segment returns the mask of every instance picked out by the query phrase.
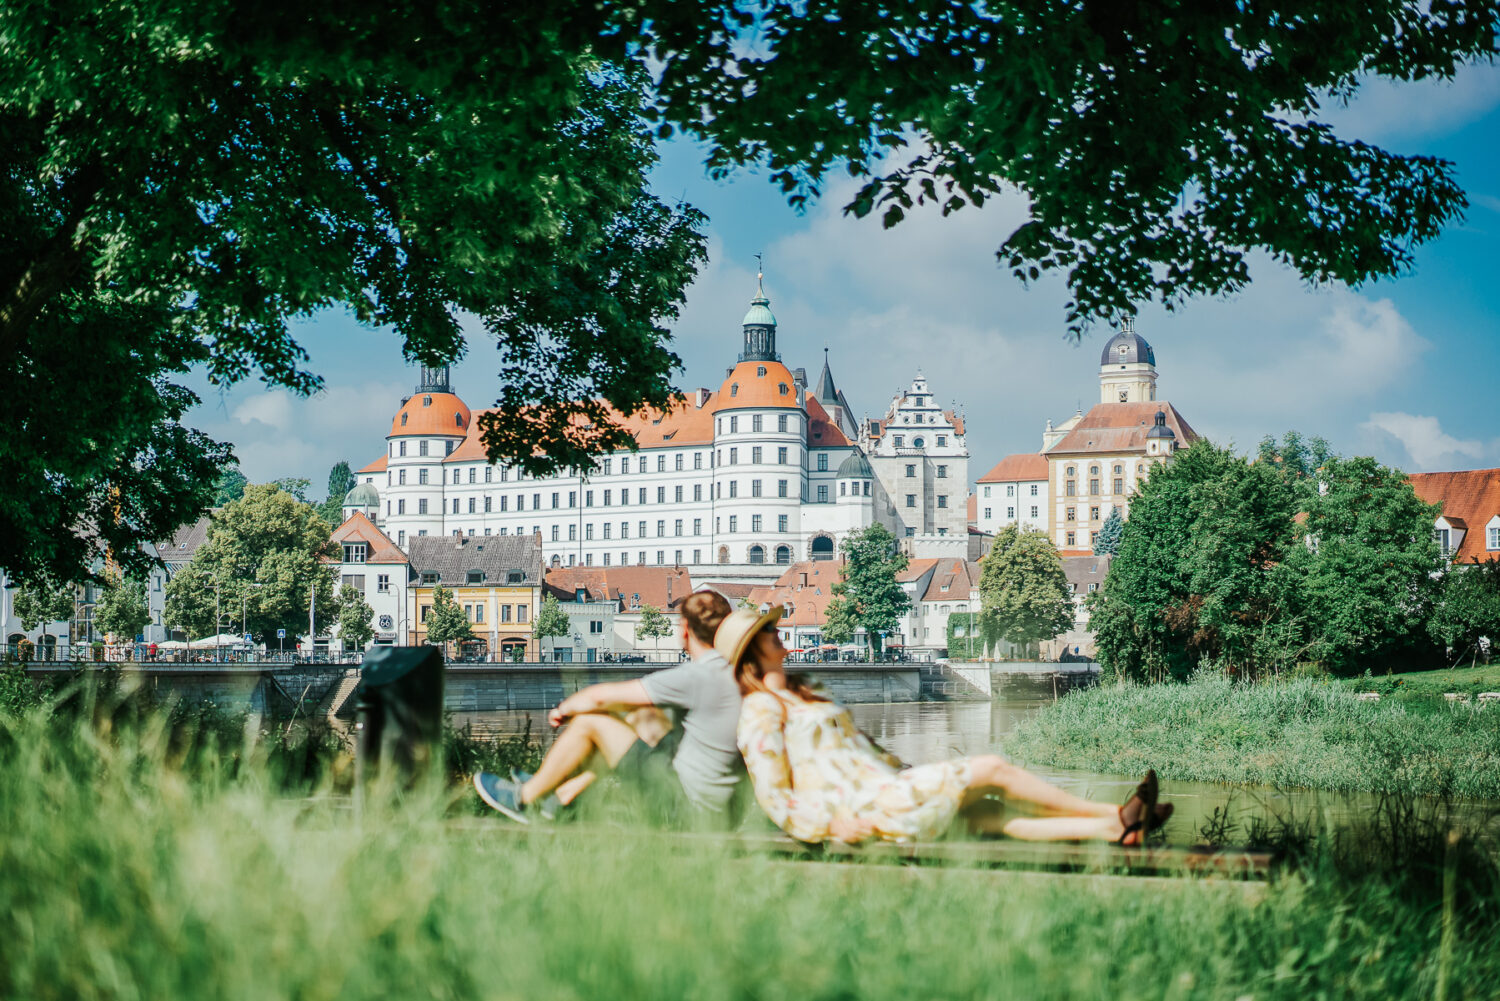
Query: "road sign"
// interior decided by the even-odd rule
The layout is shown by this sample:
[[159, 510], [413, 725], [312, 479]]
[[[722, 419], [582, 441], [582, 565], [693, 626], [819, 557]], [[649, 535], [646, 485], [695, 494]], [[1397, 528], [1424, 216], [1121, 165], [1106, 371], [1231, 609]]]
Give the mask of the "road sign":
[[245, 643], [249, 644], [253, 644], [253, 636], [249, 633], [244, 633], [244, 639]]
[[285, 639], [286, 635], [286, 630], [283, 628], [278, 628], [277, 631], [277, 638], [281, 640]]

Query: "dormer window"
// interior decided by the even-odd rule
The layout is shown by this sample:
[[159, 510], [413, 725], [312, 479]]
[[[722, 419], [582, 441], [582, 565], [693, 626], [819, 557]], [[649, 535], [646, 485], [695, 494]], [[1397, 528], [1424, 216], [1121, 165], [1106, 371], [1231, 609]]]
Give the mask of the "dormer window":
[[432, 395], [425, 395], [423, 399], [423, 406], [427, 407], [431, 406], [432, 402]]
[[455, 412], [454, 416], [455, 418], [455, 425], [460, 428], [464, 426], [464, 421], [462, 416], [460, 412]]
[[778, 387], [780, 395], [787, 395], [789, 392], [789, 387], [784, 383], [779, 383]]
[[736, 397], [738, 390], [738, 383], [731, 384], [731, 397]]
[[400, 423], [403, 427], [407, 425], [408, 418], [408, 414], [404, 411], [401, 415]]
[[466, 572], [466, 583], [472, 585], [481, 584], [485, 582], [486, 575], [483, 570], [472, 569]]
[[767, 370], [765, 366], [757, 366], [757, 377], [763, 377], [767, 374]]
[[437, 584], [439, 580], [439, 573], [428, 571], [420, 573], [422, 584]]
[[343, 545], [344, 555], [344, 562], [349, 563], [365, 563], [367, 559], [368, 547], [366, 543], [361, 542], [359, 543], [346, 543]]
[[507, 583], [512, 584], [520, 584], [524, 582], [524, 572], [517, 569], [513, 569], [507, 572]]

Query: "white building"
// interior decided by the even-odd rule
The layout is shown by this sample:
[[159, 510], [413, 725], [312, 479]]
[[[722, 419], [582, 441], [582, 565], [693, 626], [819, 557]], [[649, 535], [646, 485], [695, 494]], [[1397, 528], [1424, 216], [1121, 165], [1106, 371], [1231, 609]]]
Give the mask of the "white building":
[[378, 501], [371, 486], [361, 482], [347, 495], [344, 506], [345, 521], [332, 533], [331, 542], [340, 550], [341, 558], [336, 567], [338, 578], [337, 594], [346, 584], [359, 591], [373, 611], [373, 645], [405, 645], [411, 611], [408, 599], [410, 572], [408, 557], [373, 521], [369, 513]]
[[1007, 525], [1016, 525], [1024, 529], [1047, 532], [1049, 523], [1048, 488], [1048, 464], [1045, 456], [1038, 454], [1009, 455], [977, 481], [976, 526], [990, 536]]
[[860, 440], [879, 483], [875, 514], [898, 538], [913, 540], [905, 546], [910, 554], [955, 555], [963, 559], [967, 549], [968, 453], [963, 418], [938, 403], [920, 370], [907, 390], [894, 397], [883, 419], [866, 421]]
[[[109, 639], [93, 626], [94, 606], [103, 588], [92, 583], [75, 587], [74, 615], [69, 619], [45, 623], [27, 630], [14, 610], [16, 586], [7, 576], [0, 575], [0, 635], [5, 637], [6, 648], [14, 655], [22, 639], [33, 643], [38, 660], [83, 655], [73, 648]], [[161, 643], [169, 637], [163, 623], [167, 571], [160, 567], [150, 570], [144, 582], [149, 622], [136, 637], [112, 637], [117, 645]], [[158, 557], [160, 548], [148, 542], [141, 545], [149, 556]], [[104, 569], [103, 559], [96, 563], [95, 571]]]
[[[717, 390], [697, 389], [670, 411], [616, 417], [634, 436], [639, 450], [602, 457], [591, 474], [536, 477], [487, 461], [476, 414], [451, 390], [447, 368], [424, 369], [417, 393], [403, 401], [391, 424], [384, 455], [356, 475], [377, 490], [378, 524], [400, 548], [419, 535], [539, 534], [549, 566], [685, 566], [752, 578], [775, 576], [775, 567], [804, 559], [832, 559], [842, 534], [873, 522], [876, 484], [849, 435], [855, 425], [825, 366], [827, 402], [807, 390], [805, 378], [784, 366], [776, 349], [777, 324], [761, 287], [742, 322], [742, 351]], [[951, 499], [962, 524], [962, 476], [954, 467]]]

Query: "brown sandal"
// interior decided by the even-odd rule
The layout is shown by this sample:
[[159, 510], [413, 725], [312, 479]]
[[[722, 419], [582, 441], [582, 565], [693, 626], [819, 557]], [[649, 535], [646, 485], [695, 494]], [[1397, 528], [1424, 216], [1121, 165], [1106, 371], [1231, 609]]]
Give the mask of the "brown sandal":
[[[1116, 844], [1129, 847], [1138, 846], [1144, 839], [1145, 834], [1161, 825], [1172, 812], [1170, 805], [1166, 806], [1165, 815], [1159, 814], [1157, 804], [1159, 787], [1156, 774], [1153, 769], [1148, 771], [1131, 796], [1119, 810], [1119, 817], [1124, 829]], [[1140, 835], [1136, 841], [1127, 843], [1127, 838], [1138, 831]]]

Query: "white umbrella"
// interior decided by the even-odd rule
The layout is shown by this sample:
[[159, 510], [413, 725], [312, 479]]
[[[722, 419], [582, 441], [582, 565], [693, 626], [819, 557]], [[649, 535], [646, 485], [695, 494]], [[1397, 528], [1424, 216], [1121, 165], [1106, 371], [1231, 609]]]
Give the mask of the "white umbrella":
[[191, 641], [189, 648], [195, 650], [209, 650], [240, 646], [245, 646], [243, 636], [236, 634], [221, 634], [216, 637], [207, 637]]

